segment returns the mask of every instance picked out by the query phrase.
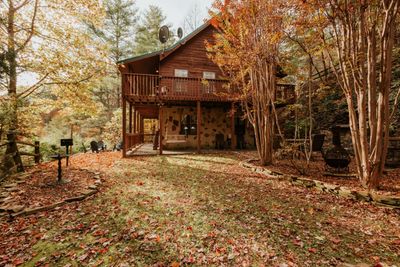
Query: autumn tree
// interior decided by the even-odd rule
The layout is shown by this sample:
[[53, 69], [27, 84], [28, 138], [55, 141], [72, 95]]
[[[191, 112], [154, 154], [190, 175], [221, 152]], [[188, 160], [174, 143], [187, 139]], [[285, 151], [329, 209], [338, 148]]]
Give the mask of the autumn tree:
[[172, 25], [168, 24], [167, 25], [170, 29], [170, 38], [166, 44], [162, 44], [159, 40], [158, 36], [159, 30], [162, 26], [166, 24], [166, 17], [163, 13], [161, 8], [156, 6], [151, 5], [144, 15], [136, 34], [135, 39], [136, 48], [135, 49], [135, 53], [139, 55], [142, 54], [156, 51], [169, 46], [173, 44], [175, 40], [171, 30]]
[[244, 104], [246, 116], [252, 124], [255, 132], [256, 145], [261, 163], [264, 165], [273, 163], [273, 141], [275, 122], [274, 106], [276, 87], [276, 76], [279, 57], [279, 48], [282, 38], [285, 8], [281, 1], [271, 0], [259, 0], [237, 1], [216, 1], [214, 5], [213, 24], [217, 27], [216, 44], [209, 46], [210, 57], [226, 72], [232, 84], [237, 86], [239, 91], [239, 99]]
[[[13, 169], [16, 164], [22, 170], [22, 164], [16, 144], [17, 136], [19, 132], [20, 122], [18, 118], [18, 111], [22, 104], [30, 102], [24, 100], [28, 98], [39, 89], [51, 89], [55, 86], [63, 87], [62, 94], [68, 91], [75, 92], [74, 96], [79, 97], [80, 89], [84, 89], [87, 81], [100, 74], [104, 67], [102, 56], [104, 50], [102, 46], [91, 39], [89, 35], [83, 30], [83, 21], [90, 19], [96, 24], [102, 16], [102, 11], [97, 4], [97, 1], [69, 1], [49, 0], [45, 1], [33, 0], [7, 0], [0, 5], [0, 17], [5, 19], [0, 20], [0, 53], [5, 55], [6, 68], [4, 81], [0, 85], [0, 89], [7, 91], [7, 103], [10, 108], [9, 123], [8, 144], [5, 157], [6, 165]], [[18, 80], [25, 73], [29, 74], [31, 86], [20, 87]]]
[[334, 73], [347, 101], [349, 116], [349, 121], [355, 155], [355, 160], [360, 181], [364, 187], [377, 188], [384, 169], [388, 145], [390, 118], [390, 107], [389, 98], [391, 91], [392, 67], [394, 39], [396, 27], [396, 17], [398, 16], [400, 4], [398, 0], [378, 0], [344, 1], [338, 0], [336, 1], [309, 1], [299, 3], [304, 12], [301, 17], [308, 18], [319, 31], [316, 40], [320, 40], [330, 61], [331, 69]]
[[120, 109], [116, 109], [118, 110], [115, 110], [111, 119], [105, 124], [104, 131], [102, 135], [104, 139], [108, 142], [113, 145], [117, 145], [121, 140], [122, 132], [122, 130], [120, 126], [122, 125], [122, 110]]

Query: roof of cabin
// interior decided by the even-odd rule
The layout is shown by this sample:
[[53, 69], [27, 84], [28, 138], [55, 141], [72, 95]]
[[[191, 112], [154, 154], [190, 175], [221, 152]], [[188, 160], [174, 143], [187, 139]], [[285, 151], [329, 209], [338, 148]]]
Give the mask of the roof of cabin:
[[167, 57], [180, 47], [190, 40], [209, 26], [211, 25], [210, 21], [208, 21], [189, 34], [182, 39], [181, 39], [173, 45], [165, 49], [161, 50], [132, 57], [121, 60], [116, 63], [121, 64], [123, 64], [133, 62], [144, 59], [152, 57], [164, 55], [164, 56], [161, 60]]

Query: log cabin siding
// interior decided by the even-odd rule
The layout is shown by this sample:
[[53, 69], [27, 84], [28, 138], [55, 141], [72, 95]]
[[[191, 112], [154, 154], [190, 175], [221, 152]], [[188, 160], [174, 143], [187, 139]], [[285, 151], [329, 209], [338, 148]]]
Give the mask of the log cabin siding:
[[179, 48], [167, 57], [161, 61], [160, 66], [160, 72], [159, 70], [161, 76], [175, 76], [174, 69], [183, 69], [188, 70], [189, 74], [188, 75], [189, 78], [203, 78], [203, 72], [214, 72], [216, 75], [216, 79], [222, 78], [222, 73], [218, 66], [208, 58], [207, 53], [205, 46], [205, 41], [212, 43], [214, 39], [213, 36], [214, 30], [213, 26], [209, 25], [208, 27], [201, 32]]

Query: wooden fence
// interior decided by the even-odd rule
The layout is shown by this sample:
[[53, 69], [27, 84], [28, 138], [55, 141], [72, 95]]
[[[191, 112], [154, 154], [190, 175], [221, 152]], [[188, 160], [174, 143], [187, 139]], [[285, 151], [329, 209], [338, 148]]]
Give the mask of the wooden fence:
[[[16, 141], [16, 144], [33, 147], [33, 151], [32, 153], [23, 151], [19, 151], [19, 154], [22, 156], [26, 156], [33, 157], [36, 164], [40, 163], [41, 158], [40, 149], [40, 142], [38, 141], [36, 141], [33, 143], [21, 141]], [[7, 142], [3, 144], [0, 144], [0, 147], [3, 147], [8, 145], [12, 145], [12, 143], [8, 142]]]

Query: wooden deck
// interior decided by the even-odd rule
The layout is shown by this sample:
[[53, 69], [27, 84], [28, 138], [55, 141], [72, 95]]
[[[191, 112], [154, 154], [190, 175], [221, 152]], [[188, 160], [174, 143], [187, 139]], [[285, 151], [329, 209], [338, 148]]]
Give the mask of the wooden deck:
[[[215, 79], [187, 78], [153, 75], [130, 73], [123, 73], [123, 93], [127, 100], [132, 103], [153, 103], [175, 101], [195, 101], [218, 102], [231, 102], [238, 99], [238, 90], [231, 86], [227, 80]], [[278, 84], [277, 87], [276, 98], [278, 102], [294, 102], [295, 98], [294, 89], [294, 85]]]
[[197, 78], [184, 78], [154, 75], [136, 74], [124, 74], [123, 76], [124, 95], [136, 102], [156, 102], [157, 100], [164, 101], [174, 101], [178, 100], [189, 101], [229, 101], [235, 97], [235, 90], [231, 89], [227, 80], [208, 80]]
[[[153, 144], [147, 143], [145, 143], [138, 146], [134, 149], [127, 152], [127, 156], [129, 157], [142, 156], [155, 156], [159, 155], [159, 150], [153, 150]], [[163, 155], [182, 155], [197, 154], [197, 150], [193, 149], [189, 149], [187, 150], [163, 150]], [[209, 154], [228, 153], [232, 153], [232, 151], [237, 151], [235, 150], [227, 150], [207, 149], [203, 149], [201, 154]], [[254, 151], [252, 150], [245, 150], [248, 151]], [[237, 150], [240, 151], [244, 151], [242, 150]]]
[[[145, 143], [138, 146], [134, 149], [127, 152], [127, 156], [154, 156], [159, 155], [159, 150], [153, 150], [153, 144], [149, 143]], [[177, 151], [167, 150], [163, 150], [163, 155], [176, 155], [191, 154], [195, 154], [197, 150], [187, 150]]]

